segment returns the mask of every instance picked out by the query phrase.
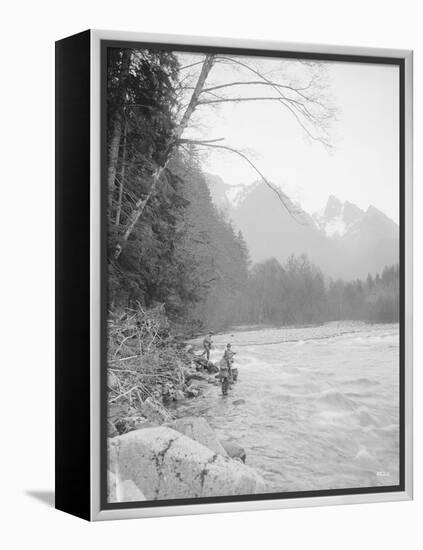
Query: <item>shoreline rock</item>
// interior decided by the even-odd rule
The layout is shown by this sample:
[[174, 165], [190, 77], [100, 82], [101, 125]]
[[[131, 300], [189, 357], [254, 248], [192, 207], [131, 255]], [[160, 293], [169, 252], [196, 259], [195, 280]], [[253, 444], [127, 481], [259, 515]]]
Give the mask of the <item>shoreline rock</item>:
[[220, 442], [223, 447], [230, 458], [237, 460], [239, 460], [244, 463], [246, 462], [246, 452], [244, 448], [240, 445], [230, 440], [220, 440]]
[[108, 471], [108, 481], [107, 494], [108, 502], [133, 502], [144, 501], [147, 499], [144, 495], [132, 480], [127, 479], [123, 481], [119, 480], [119, 474]]
[[[137, 410], [129, 405], [114, 404], [109, 409], [108, 502], [128, 502], [148, 500], [248, 494], [266, 492], [266, 484], [260, 474], [245, 464], [246, 452], [241, 446], [230, 440], [219, 441], [218, 437], [205, 418], [192, 416], [174, 419], [172, 409], [179, 406], [181, 402], [201, 396], [208, 384], [220, 385], [217, 366], [195, 355], [189, 365], [180, 365], [181, 378], [179, 382], [158, 383], [152, 397], [148, 397]], [[245, 403], [243, 399], [232, 402], [235, 406]]]
[[131, 480], [147, 500], [221, 496], [261, 493], [266, 492], [266, 483], [256, 471], [240, 462], [218, 454], [198, 442], [168, 427], [162, 427], [140, 429], [111, 439], [109, 443], [109, 469], [118, 479]]
[[161, 424], [170, 420], [172, 416], [166, 412], [165, 408], [156, 404], [152, 398], [148, 397], [143, 403], [140, 409], [141, 414], [146, 417], [149, 421], [157, 424]]
[[188, 417], [184, 417], [177, 419], [167, 426], [172, 429], [181, 433], [207, 447], [214, 452], [223, 456], [229, 456], [224, 447], [218, 439], [215, 433], [205, 418], [192, 416]]

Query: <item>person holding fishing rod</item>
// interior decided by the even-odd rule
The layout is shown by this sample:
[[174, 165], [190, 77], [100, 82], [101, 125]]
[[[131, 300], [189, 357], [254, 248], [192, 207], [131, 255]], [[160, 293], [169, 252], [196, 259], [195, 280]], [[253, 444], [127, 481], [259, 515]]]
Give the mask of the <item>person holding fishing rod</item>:
[[220, 377], [222, 389], [222, 394], [226, 395], [229, 387], [229, 383], [233, 380], [233, 372], [232, 365], [234, 360], [233, 357], [237, 353], [232, 350], [232, 346], [229, 342], [226, 347], [222, 358], [220, 362]]

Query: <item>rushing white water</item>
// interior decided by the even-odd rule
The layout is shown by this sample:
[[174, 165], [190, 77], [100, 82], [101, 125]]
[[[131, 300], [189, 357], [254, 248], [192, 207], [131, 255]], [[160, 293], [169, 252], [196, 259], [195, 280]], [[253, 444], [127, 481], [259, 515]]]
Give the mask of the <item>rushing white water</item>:
[[[247, 463], [260, 471], [275, 492], [362, 487], [398, 484], [399, 464], [399, 325], [369, 325], [357, 323], [331, 323], [319, 327], [245, 330], [215, 336], [211, 360], [220, 360], [226, 342], [231, 342], [236, 353], [236, 364], [239, 370], [239, 379], [227, 396], [222, 397], [219, 387], [209, 385], [202, 396], [189, 402], [178, 409], [178, 416], [190, 414], [205, 416], [220, 437], [238, 442], [247, 451]], [[239, 404], [233, 404], [238, 400], [245, 400]]]

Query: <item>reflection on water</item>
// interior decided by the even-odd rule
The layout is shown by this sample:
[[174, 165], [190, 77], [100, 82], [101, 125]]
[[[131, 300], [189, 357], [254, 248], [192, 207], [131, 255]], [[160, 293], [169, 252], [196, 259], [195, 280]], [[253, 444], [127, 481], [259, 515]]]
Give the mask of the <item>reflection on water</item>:
[[[220, 388], [210, 385], [205, 390], [204, 395], [181, 406], [177, 412], [178, 416], [193, 414], [204, 415], [220, 437], [234, 440], [246, 448], [248, 464], [260, 470], [269, 483], [272, 491], [290, 491], [363, 487], [398, 484], [399, 466], [399, 325], [375, 325], [332, 323], [319, 327], [241, 331], [214, 337], [215, 348], [210, 359], [217, 360], [221, 357], [225, 345], [229, 340], [237, 351], [236, 364], [239, 369], [239, 380], [227, 397], [220, 395]], [[239, 399], [246, 400], [237, 405], [232, 403]]]

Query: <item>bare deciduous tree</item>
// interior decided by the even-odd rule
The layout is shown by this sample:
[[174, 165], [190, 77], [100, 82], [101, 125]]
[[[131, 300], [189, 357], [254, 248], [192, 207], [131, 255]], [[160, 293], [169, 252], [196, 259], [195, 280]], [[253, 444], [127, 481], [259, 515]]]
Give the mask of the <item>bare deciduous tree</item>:
[[[194, 113], [197, 109], [231, 103], [258, 102], [269, 101], [274, 102], [291, 114], [309, 138], [320, 143], [327, 148], [331, 147], [328, 130], [330, 122], [334, 118], [335, 111], [325, 94], [324, 88], [315, 74], [304, 84], [288, 78], [279, 82], [270, 74], [253, 66], [249, 61], [242, 58], [216, 54], [209, 54], [200, 59], [180, 68], [180, 91], [181, 98], [189, 94], [185, 106], [180, 113], [180, 118], [160, 165], [155, 168], [150, 189], [146, 195], [133, 201], [133, 206], [121, 235], [121, 240], [115, 252], [115, 260], [119, 257], [143, 212], [157, 188], [175, 150], [186, 143], [201, 148], [208, 148], [232, 153], [245, 160], [277, 196], [283, 206], [294, 216], [300, 216], [301, 212], [282, 191], [272, 184], [246, 154], [238, 149], [222, 143], [224, 138], [197, 140], [183, 137], [185, 130], [191, 125]], [[214, 83], [210, 82], [210, 74], [216, 65], [236, 67], [243, 75], [254, 76], [249, 79]], [[116, 166], [113, 153], [116, 149], [113, 134], [109, 160], [109, 182], [116, 177]], [[265, 90], [265, 94], [253, 95], [245, 94], [245, 89]], [[243, 95], [228, 95], [228, 92], [236, 92], [237, 88], [243, 90]], [[193, 75], [188, 72], [195, 68], [196, 72], [194, 82], [190, 84]], [[185, 70], [188, 74], [183, 76]]]

